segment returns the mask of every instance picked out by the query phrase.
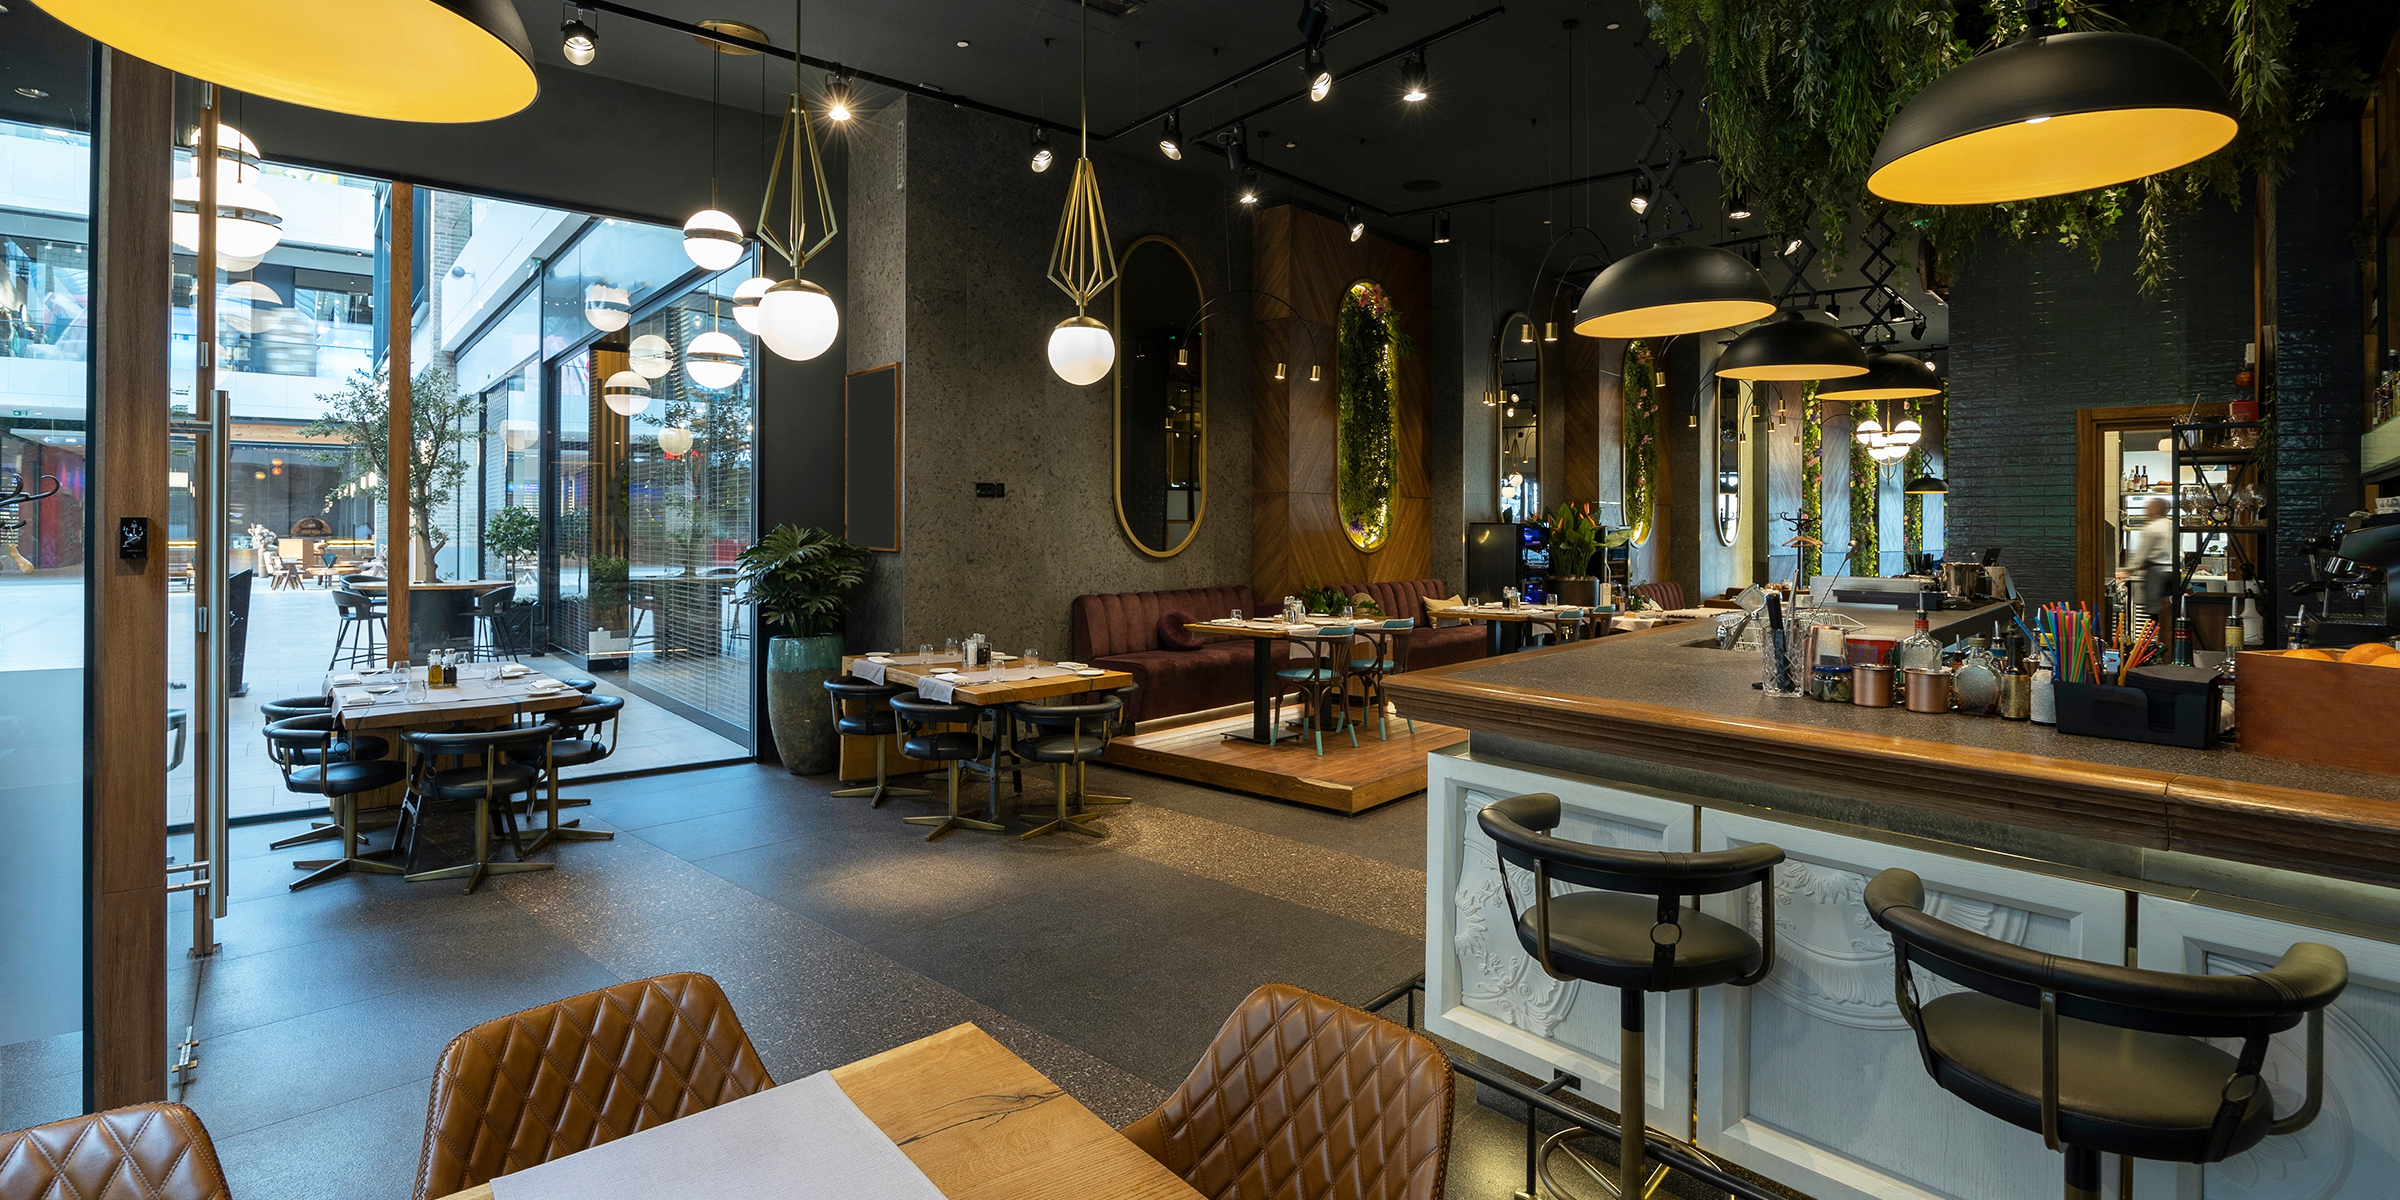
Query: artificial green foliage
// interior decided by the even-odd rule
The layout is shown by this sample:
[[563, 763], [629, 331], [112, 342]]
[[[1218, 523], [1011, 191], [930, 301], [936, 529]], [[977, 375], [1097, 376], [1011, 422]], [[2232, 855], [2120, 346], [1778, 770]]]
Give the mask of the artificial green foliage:
[[1554, 575], [1563, 578], [1582, 578], [1588, 574], [1591, 560], [1601, 546], [1600, 530], [1590, 511], [1590, 505], [1574, 506], [1561, 503], [1549, 518], [1551, 561]]
[[1640, 340], [1627, 343], [1622, 366], [1623, 414], [1622, 430], [1624, 497], [1624, 519], [1632, 544], [1646, 544], [1653, 527], [1659, 470], [1659, 423], [1661, 400], [1656, 364], [1651, 349]]
[[1389, 533], [1392, 495], [1397, 475], [1397, 361], [1409, 348], [1384, 291], [1372, 282], [1360, 282], [1345, 292], [1338, 317], [1337, 340], [1338, 455], [1337, 476], [1339, 514], [1351, 543], [1369, 552], [1381, 547]]
[[1861, 575], [1880, 574], [1880, 524], [1879, 501], [1881, 473], [1879, 464], [1870, 456], [1866, 445], [1852, 437], [1850, 444], [1848, 489], [1848, 517], [1850, 538], [1856, 548], [1849, 552], [1848, 572]]
[[[1822, 528], [1823, 504], [1823, 470], [1821, 414], [1816, 382], [1810, 381], [1804, 388], [1800, 431], [1802, 470], [1800, 534], [1811, 537], [1818, 536]], [[1804, 544], [1799, 547], [1799, 575], [1803, 586], [1818, 574], [1822, 567], [1821, 547]]]
[[[1840, 6], [1817, 0], [1656, 0], [1654, 35], [1672, 51], [1697, 40], [1707, 56], [1710, 134], [1726, 181], [1748, 188], [1767, 228], [1791, 233], [1815, 225], [1828, 263], [1837, 262], [1855, 220], [1887, 210], [1864, 186], [1873, 153], [1891, 117], [1938, 75], [2021, 34], [2027, 26], [2021, 0], [1865, 0]], [[2080, 249], [2095, 260], [2128, 214], [2139, 211], [2138, 275], [2144, 293], [2154, 293], [2169, 275], [2168, 232], [2171, 221], [2211, 189], [2238, 206], [2250, 175], [2284, 175], [2302, 126], [2331, 95], [2365, 96], [2369, 82], [2335, 47], [2295, 48], [2293, 10], [2308, 0], [2140, 0], [2104, 6], [2091, 0], [2061, 0], [2047, 9], [2047, 27], [2061, 31], [2121, 29], [2160, 38], [2217, 67], [2237, 108], [2242, 130], [2230, 145], [2197, 163], [2126, 185], [2022, 202], [1889, 210], [1928, 236], [1945, 275], [1960, 252], [1987, 235], [2017, 242], [2054, 241]]]
[[850, 605], [850, 595], [867, 578], [870, 562], [868, 550], [819, 528], [803, 529], [783, 523], [737, 555], [737, 602], [756, 604], [762, 625], [782, 628], [792, 636], [813, 637], [837, 633]]
[[[1903, 544], [1907, 562], [1904, 569], [1913, 569], [1917, 556], [1925, 551], [1926, 545], [1923, 496], [1903, 493]], [[1931, 447], [1921, 439], [1902, 462], [1901, 475], [1903, 483], [1931, 473], [1932, 469]], [[1925, 420], [1917, 401], [1911, 401], [1909, 412], [1922, 424]], [[1946, 420], [1940, 424], [1946, 432]]]

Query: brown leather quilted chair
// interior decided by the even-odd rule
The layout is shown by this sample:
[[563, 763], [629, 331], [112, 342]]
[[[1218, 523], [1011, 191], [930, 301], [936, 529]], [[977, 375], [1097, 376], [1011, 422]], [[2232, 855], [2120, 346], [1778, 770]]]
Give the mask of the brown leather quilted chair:
[[414, 1198], [430, 1200], [767, 1089], [774, 1085], [717, 982], [703, 973], [677, 973], [612, 986], [486, 1022], [452, 1039], [436, 1065]]
[[1424, 1035], [1288, 984], [1267, 984], [1256, 989], [1231, 1015], [1186, 1081], [1157, 1110], [1126, 1127], [1123, 1134], [1211, 1200], [1441, 1200], [1444, 1190], [1453, 1102], [1453, 1073], [1443, 1053]]
[[230, 1194], [209, 1136], [195, 1113], [179, 1103], [149, 1103], [80, 1116], [0, 1135], [0, 1200], [229, 1200]]

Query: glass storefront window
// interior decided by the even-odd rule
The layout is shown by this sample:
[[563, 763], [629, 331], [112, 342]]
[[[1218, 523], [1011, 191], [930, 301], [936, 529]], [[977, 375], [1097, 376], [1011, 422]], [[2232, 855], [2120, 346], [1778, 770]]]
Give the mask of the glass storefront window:
[[610, 287], [624, 292], [627, 311], [641, 311], [696, 271], [683, 249], [680, 229], [609, 219], [596, 220], [580, 239], [549, 263], [544, 274], [542, 330], [544, 355], [555, 356], [591, 336], [594, 329], [585, 316], [585, 305], [592, 286]]

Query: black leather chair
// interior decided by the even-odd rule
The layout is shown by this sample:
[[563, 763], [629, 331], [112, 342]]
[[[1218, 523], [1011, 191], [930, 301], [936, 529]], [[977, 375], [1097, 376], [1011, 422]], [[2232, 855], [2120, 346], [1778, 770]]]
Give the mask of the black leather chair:
[[536, 853], [554, 841], [613, 841], [613, 832], [580, 829], [580, 820], [560, 822], [557, 809], [570, 804], [589, 804], [589, 799], [561, 799], [559, 772], [567, 767], [588, 766], [613, 756], [624, 699], [616, 696], [592, 696], [574, 709], [550, 712], [546, 717], [558, 726], [559, 734], [544, 747], [527, 746], [512, 753], [514, 761], [542, 768], [548, 792], [546, 823], [525, 853]]
[[[405, 848], [405, 879], [411, 882], [465, 877], [470, 894], [487, 874], [550, 870], [553, 862], [527, 862], [515, 815], [520, 795], [529, 799], [546, 774], [546, 766], [517, 761], [520, 754], [530, 751], [546, 760], [548, 746], [559, 730], [555, 723], [546, 722], [478, 731], [435, 732], [410, 730], [401, 735], [411, 750], [410, 783], [395, 836], [395, 846]], [[475, 860], [422, 872], [413, 871], [426, 808], [431, 803], [469, 803], [475, 804]], [[495, 823], [515, 850], [516, 862], [492, 862], [490, 841]], [[480, 765], [437, 766], [444, 757], [456, 763], [468, 757], [480, 758]]]
[[[905, 693], [892, 696], [889, 702], [902, 738], [901, 751], [907, 758], [946, 764], [949, 806], [947, 816], [904, 816], [903, 823], [934, 826], [925, 839], [934, 841], [959, 828], [998, 832], [1005, 827], [999, 823], [963, 817], [960, 807], [960, 763], [980, 758], [986, 747], [984, 738], [974, 729], [987, 711], [973, 706], [928, 701]], [[942, 729], [938, 726], [961, 725], [965, 729]]]
[[[1553, 794], [1527, 794], [1498, 801], [1480, 811], [1478, 825], [1493, 839], [1502, 867], [1503, 891], [1521, 944], [1551, 978], [1592, 982], [1620, 989], [1621, 1137], [1614, 1189], [1619, 1197], [1646, 1197], [1666, 1171], [1644, 1180], [1645, 1138], [1655, 1135], [1646, 1125], [1646, 992], [1668, 993], [1722, 985], [1751, 986], [1766, 977], [1774, 962], [1773, 868], [1786, 857], [1780, 848], [1765, 844], [1705, 853], [1640, 852], [1574, 842], [1550, 836], [1562, 820], [1560, 800]], [[1762, 943], [1745, 929], [1681, 904], [1685, 898], [1736, 891], [1759, 884]], [[1533, 873], [1531, 908], [1520, 911], [1505, 869], [1512, 865]], [[1553, 881], [1595, 890], [1552, 895]], [[1554, 1145], [1576, 1131], [1572, 1128], [1551, 1140]]]
[[383, 633], [386, 616], [364, 594], [346, 589], [336, 589], [331, 593], [337, 608], [337, 639], [328, 663], [328, 671], [339, 665], [383, 667]]
[[[876, 774], [873, 786], [836, 789], [829, 794], [838, 798], [871, 797], [870, 807], [878, 807], [891, 796], [923, 796], [931, 794], [923, 789], [889, 785], [887, 769], [888, 741], [898, 730], [897, 718], [890, 701], [913, 690], [903, 686], [873, 683], [852, 675], [828, 679], [824, 685], [830, 696], [838, 735], [875, 738]], [[855, 712], [845, 712], [848, 702], [862, 706]]]
[[[2323, 1011], [2347, 985], [2346, 959], [2325, 945], [2296, 942], [2270, 970], [2232, 977], [2157, 972], [2036, 952], [1948, 924], [1925, 913], [1922, 881], [1912, 872], [1892, 868], [1873, 879], [1863, 895], [1870, 917], [1894, 939], [1896, 1003], [1915, 1036], [1926, 1070], [1938, 1085], [1986, 1113], [2042, 1136], [2047, 1147], [2063, 1152], [2066, 1200], [2098, 1200], [2101, 1153], [2184, 1163], [2210, 1164], [2255, 1146], [2267, 1136], [2295, 1133], [2313, 1121], [2322, 1101]], [[2307, 1023], [2306, 1097], [2294, 1112], [2277, 1119], [2261, 1071], [2271, 1035]], [[1919, 1003], [1911, 965], [1970, 989]], [[2239, 1039], [2239, 1054], [2218, 1049], [2201, 1038]]]
[[596, 690], [597, 681], [588, 677], [558, 676], [561, 682], [574, 689], [587, 695], [591, 694]]
[[1026, 702], [1009, 705], [1008, 713], [1015, 720], [1036, 730], [1032, 737], [1019, 734], [1014, 740], [1014, 754], [1021, 760], [1055, 765], [1056, 817], [1021, 836], [1029, 839], [1060, 831], [1072, 831], [1096, 838], [1105, 837], [1105, 831], [1088, 826], [1098, 813], [1071, 810], [1067, 773], [1070, 765], [1074, 766], [1076, 806], [1127, 803], [1127, 798], [1088, 794], [1084, 787], [1087, 764], [1104, 752], [1124, 703], [1117, 695], [1104, 695], [1097, 700], [1080, 704], [1048, 705]]
[[278, 765], [288, 791], [323, 796], [335, 819], [330, 829], [290, 840], [320, 840], [325, 832], [342, 845], [344, 854], [332, 859], [295, 861], [294, 868], [312, 872], [289, 886], [294, 891], [354, 870], [368, 873], [397, 874], [401, 869], [379, 861], [392, 851], [359, 852], [356, 796], [401, 782], [407, 774], [402, 763], [386, 757], [390, 744], [379, 737], [345, 734], [329, 712], [276, 721], [263, 729], [271, 759]]
[[[327, 714], [332, 700], [329, 695], [287, 697], [259, 703], [258, 708], [263, 723], [269, 725], [296, 717]], [[281, 850], [292, 846], [333, 839], [339, 836], [338, 824], [330, 821], [311, 822], [309, 831], [269, 842], [270, 849]]]

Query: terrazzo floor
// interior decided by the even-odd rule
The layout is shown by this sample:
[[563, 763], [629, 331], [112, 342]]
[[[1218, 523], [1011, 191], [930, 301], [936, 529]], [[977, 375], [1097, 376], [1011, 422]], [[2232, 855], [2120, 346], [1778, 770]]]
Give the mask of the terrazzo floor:
[[[221, 954], [196, 965], [173, 945], [170, 1026], [178, 1041], [197, 1002], [200, 1067], [174, 1095], [201, 1113], [240, 1200], [402, 1200], [414, 1179], [433, 1062], [450, 1036], [480, 1021], [580, 991], [672, 970], [703, 970], [721, 981], [775, 1079], [790, 1080], [971, 1020], [1115, 1124], [1148, 1112], [1185, 1076], [1226, 1016], [1256, 984], [1281, 980], [1360, 1004], [1422, 970], [1424, 797], [1348, 817], [1099, 767], [1092, 790], [1138, 798], [1102, 817], [1108, 839], [1037, 838], [959, 832], [930, 845], [900, 816], [935, 811], [930, 799], [896, 798], [881, 809], [827, 795], [831, 782], [749, 765], [586, 785], [585, 826], [617, 830], [616, 841], [564, 845], [555, 871], [495, 877], [470, 896], [454, 884], [355, 875], [291, 894], [291, 854], [265, 851], [288, 825], [237, 827]], [[1462, 1078], [1447, 1195], [1503, 1200], [1522, 1187], [1522, 1109], [1484, 1106]], [[78, 1049], [73, 1037], [0, 1049], [0, 1129], [73, 1113]], [[1022, 811], [1050, 808], [1047, 782], [1027, 776]], [[188, 937], [188, 910], [178, 901], [170, 937]], [[454, 851], [463, 829], [434, 830]]]

